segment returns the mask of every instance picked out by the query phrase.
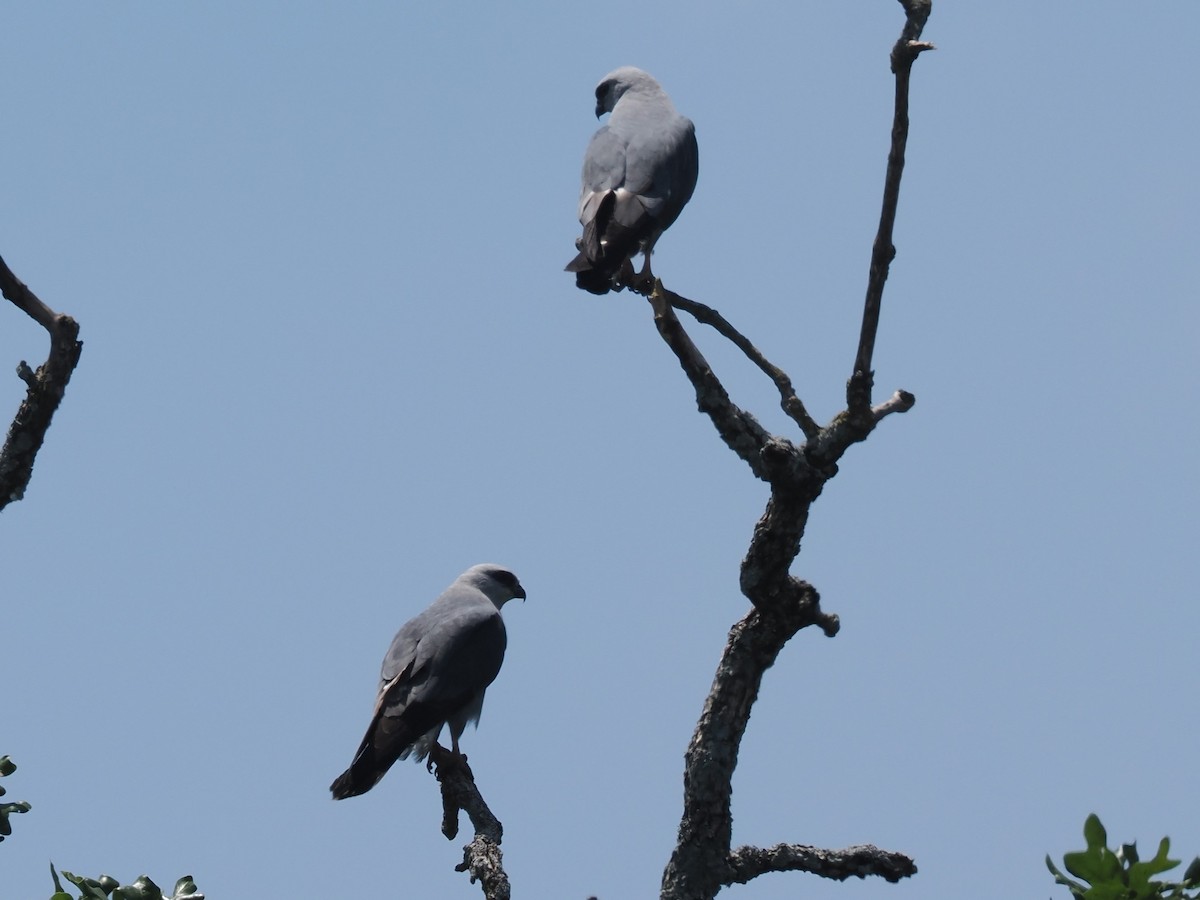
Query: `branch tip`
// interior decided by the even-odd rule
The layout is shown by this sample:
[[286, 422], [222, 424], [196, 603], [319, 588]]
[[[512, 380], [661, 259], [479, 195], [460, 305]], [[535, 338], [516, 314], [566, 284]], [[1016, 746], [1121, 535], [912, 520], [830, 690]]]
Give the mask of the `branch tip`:
[[833, 638], [840, 632], [840, 619], [838, 615], [830, 613], [821, 613], [816, 622], [826, 637]]
[[897, 390], [888, 400], [872, 408], [871, 413], [873, 418], [876, 422], [893, 413], [904, 413], [912, 409], [917, 399], [912, 393], [902, 390]]

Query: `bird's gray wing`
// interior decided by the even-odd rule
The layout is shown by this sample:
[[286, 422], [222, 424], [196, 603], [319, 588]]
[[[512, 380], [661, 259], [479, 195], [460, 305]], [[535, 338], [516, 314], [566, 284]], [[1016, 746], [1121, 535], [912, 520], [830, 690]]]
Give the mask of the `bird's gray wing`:
[[585, 153], [583, 170], [581, 179], [582, 185], [580, 205], [580, 216], [581, 222], [587, 213], [588, 198], [596, 193], [618, 188], [625, 184], [625, 161], [627, 142], [624, 137], [611, 129], [608, 125], [603, 125], [593, 136]]
[[[506, 647], [506, 632], [502, 617], [493, 604], [485, 598], [472, 598], [469, 603], [437, 603], [424, 614], [423, 631], [411, 650], [407, 642], [401, 643], [395, 656], [390, 652], [384, 663], [384, 676], [376, 706], [377, 714], [387, 717], [411, 716], [417, 707], [442, 722], [490, 684], [499, 672]], [[399, 634], [393, 646], [401, 642]]]
[[[651, 227], [660, 233], [673, 224], [694, 192], [698, 177], [698, 149], [693, 122], [683, 117], [676, 117], [670, 128], [663, 130], [647, 130], [639, 140], [631, 140], [627, 154], [627, 190], [638, 197], [645, 214], [654, 220]], [[619, 202], [615, 218], [627, 227], [636, 228], [637, 210], [630, 210], [635, 221], [625, 221]]]
[[404, 626], [394, 639], [383, 662], [382, 679], [373, 718], [350, 767], [330, 786], [335, 798], [354, 796], [372, 788], [396, 761], [416, 752], [418, 759], [425, 757], [443, 724], [468, 709], [478, 714], [476, 702], [499, 672], [507, 642], [503, 621], [495, 605], [473, 589], [451, 589], [430, 607]]
[[[617, 197], [615, 192], [625, 184], [626, 140], [606, 125], [595, 133], [586, 150], [581, 180], [582, 184], [579, 208], [579, 219], [583, 227], [583, 233], [577, 245], [579, 253], [566, 267], [566, 271], [582, 273], [606, 269], [606, 257], [619, 255], [615, 247], [609, 253], [609, 245], [614, 243], [614, 235], [609, 233]], [[600, 275], [606, 290], [611, 273]]]

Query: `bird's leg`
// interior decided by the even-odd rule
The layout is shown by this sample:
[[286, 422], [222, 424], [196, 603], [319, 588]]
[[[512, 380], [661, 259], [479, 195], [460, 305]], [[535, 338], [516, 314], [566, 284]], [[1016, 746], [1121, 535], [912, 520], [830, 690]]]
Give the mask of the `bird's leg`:
[[444, 771], [449, 771], [460, 766], [469, 769], [466, 765], [467, 757], [459, 749], [457, 739], [452, 736], [452, 748], [448, 750], [435, 742], [430, 751], [427, 763], [427, 771], [433, 771], [436, 766], [438, 777]]
[[467, 762], [467, 757], [465, 753], [461, 752], [458, 742], [458, 738], [452, 732], [452, 753], [454, 757], [456, 765], [461, 765], [470, 772]]
[[[635, 280], [631, 280], [630, 282], [634, 289], [640, 293], [651, 289], [654, 283], [654, 278], [651, 268], [651, 250], [648, 248], [643, 251], [644, 255], [644, 260], [643, 265]], [[630, 269], [632, 270], [632, 264], [629, 262]]]
[[435, 741], [430, 750], [427, 760], [427, 770], [432, 772], [435, 766], [439, 771], [444, 767], [452, 765], [456, 759], [457, 751], [454, 752], [447, 750]]
[[612, 278], [613, 289], [617, 291], [621, 291], [628, 285], [633, 284], [634, 274], [634, 270], [631, 261], [627, 259], [622, 264]]
[[644, 259], [642, 268], [638, 276], [643, 279], [652, 279], [653, 277], [651, 270], [651, 260], [652, 252], [649, 248], [644, 251]]

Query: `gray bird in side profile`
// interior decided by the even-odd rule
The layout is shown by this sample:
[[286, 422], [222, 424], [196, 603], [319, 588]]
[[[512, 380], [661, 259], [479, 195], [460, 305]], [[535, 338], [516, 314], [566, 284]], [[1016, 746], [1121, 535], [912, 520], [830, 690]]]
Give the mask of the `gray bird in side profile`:
[[595, 89], [597, 118], [609, 111], [610, 119], [593, 136], [585, 154], [579, 212], [583, 235], [575, 244], [579, 253], [565, 268], [576, 275], [576, 286], [597, 295], [611, 291], [615, 275], [625, 277], [624, 268], [639, 250], [645, 255], [640, 278], [651, 278], [650, 256], [660, 235], [674, 222], [693, 193], [698, 178], [698, 150], [693, 123], [678, 113], [667, 94], [653, 77], [636, 67], [622, 67], [607, 75]]
[[499, 673], [506, 646], [506, 629], [499, 610], [509, 599], [527, 597], [524, 589], [511, 571], [495, 564], [479, 564], [465, 571], [423, 612], [405, 624], [396, 635], [384, 659], [373, 718], [351, 764], [329, 787], [335, 800], [358, 795], [370, 790], [399, 758], [425, 759], [431, 752], [444, 725], [449, 724], [453, 754], [460, 755], [458, 741], [468, 722], [478, 722], [486, 689]]

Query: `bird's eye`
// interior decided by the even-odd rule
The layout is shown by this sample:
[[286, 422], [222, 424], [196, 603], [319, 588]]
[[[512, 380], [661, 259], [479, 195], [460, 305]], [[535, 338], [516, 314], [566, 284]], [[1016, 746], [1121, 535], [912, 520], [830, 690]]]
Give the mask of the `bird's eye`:
[[511, 572], [501, 569], [494, 569], [489, 573], [493, 579], [509, 588], [515, 588], [518, 582], [516, 576]]

